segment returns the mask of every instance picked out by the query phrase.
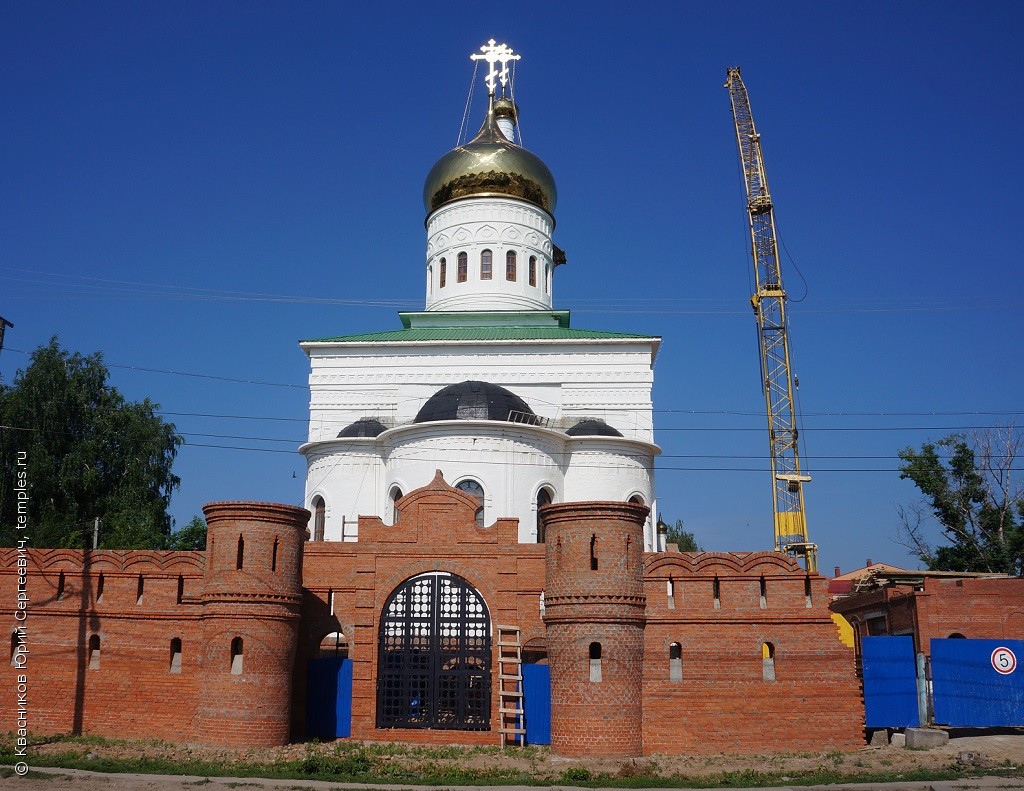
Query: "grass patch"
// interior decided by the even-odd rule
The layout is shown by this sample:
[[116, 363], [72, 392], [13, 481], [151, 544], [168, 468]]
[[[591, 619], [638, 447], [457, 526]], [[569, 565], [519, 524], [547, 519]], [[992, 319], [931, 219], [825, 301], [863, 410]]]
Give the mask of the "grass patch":
[[[62, 746], [59, 750], [31, 756], [34, 765], [90, 770], [94, 772], [189, 775], [199, 778], [226, 777], [358, 782], [383, 788], [398, 783], [448, 787], [456, 785], [516, 785], [549, 786], [556, 784], [601, 788], [689, 788], [823, 785], [833, 783], [880, 783], [966, 779], [984, 774], [1021, 777], [1020, 767], [979, 768], [951, 765], [938, 770], [864, 771], [845, 762], [845, 753], [819, 754], [820, 766], [810, 771], [784, 770], [781, 757], [766, 757], [759, 770], [724, 771], [702, 776], [660, 772], [656, 761], [622, 763], [617, 773], [599, 773], [579, 764], [567, 767], [557, 777], [540, 772], [547, 750], [531, 746], [515, 753], [539, 771], [505, 768], [497, 761], [478, 761], [484, 768], [471, 768], [458, 763], [474, 756], [501, 756], [500, 747], [415, 746], [390, 743], [375, 744], [341, 741], [330, 744], [309, 743], [303, 754], [292, 749], [291, 757], [259, 762], [258, 757], [213, 759], [191, 758], [178, 759], [141, 755], [119, 757], [97, 754], [99, 746], [118, 747], [122, 753], [145, 744], [177, 749], [163, 743], [66, 736], [35, 742]], [[0, 739], [0, 778], [14, 775], [8, 765], [17, 762], [12, 741]], [[201, 786], [209, 783], [208, 779], [197, 779], [188, 785]], [[230, 785], [242, 789], [253, 784], [240, 781]], [[30, 776], [53, 778], [50, 774], [30, 772]], [[295, 785], [293, 791], [309, 791], [303, 785]]]

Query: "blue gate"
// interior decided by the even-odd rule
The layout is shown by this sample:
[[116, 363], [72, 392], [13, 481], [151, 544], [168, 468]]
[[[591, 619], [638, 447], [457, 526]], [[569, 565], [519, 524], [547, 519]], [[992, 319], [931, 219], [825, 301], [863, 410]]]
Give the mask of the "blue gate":
[[931, 671], [933, 686], [934, 719], [936, 723], [957, 727], [1024, 726], [1024, 670], [1018, 664], [1024, 662], [1024, 641], [1000, 639], [932, 639], [931, 644]]
[[866, 727], [871, 728], [916, 726], [921, 725], [918, 710], [916, 664], [913, 640], [911, 636], [873, 636], [862, 638], [861, 648]]
[[522, 664], [524, 702], [524, 713], [527, 744], [544, 745], [550, 744], [551, 700], [550, 667], [545, 664]]
[[329, 657], [308, 660], [307, 669], [307, 734], [309, 738], [332, 739], [351, 736], [352, 686], [352, 660]]

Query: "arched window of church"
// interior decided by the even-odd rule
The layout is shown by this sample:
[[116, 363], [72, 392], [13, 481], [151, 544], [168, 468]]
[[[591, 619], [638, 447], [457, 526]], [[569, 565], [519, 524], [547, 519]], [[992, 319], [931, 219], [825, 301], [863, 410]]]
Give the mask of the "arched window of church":
[[773, 643], [769, 642], [763, 642], [762, 647], [763, 680], [768, 681], [776, 681], [775, 666], [775, 647]]
[[509, 250], [506, 255], [506, 280], [514, 282], [517, 278], [517, 252]]
[[439, 288], [444, 288], [446, 284], [446, 259], [442, 257], [439, 263]]
[[639, 495], [632, 495], [628, 500], [628, 502], [633, 504], [640, 505], [645, 505], [643, 498]]
[[466, 282], [468, 278], [468, 255], [464, 252], [460, 252], [457, 257], [457, 282]]
[[602, 654], [602, 647], [600, 642], [592, 642], [589, 646], [589, 680], [592, 682], [602, 682], [602, 670], [601, 666]]
[[536, 286], [537, 282], [537, 260], [535, 256], [531, 256], [529, 259], [528, 272], [528, 281], [530, 286]]
[[540, 508], [545, 505], [549, 504], [553, 502], [553, 495], [550, 489], [546, 487], [542, 487], [538, 492], [537, 497], [537, 508], [536, 523], [537, 543], [545, 543], [546, 537], [544, 527], [540, 515]]
[[170, 645], [170, 665], [169, 672], [172, 674], [180, 674], [182, 666], [182, 642], [180, 638], [172, 638]]
[[100, 635], [94, 634], [90, 636], [88, 649], [89, 665], [89, 670], [95, 670], [100, 668], [100, 659], [101, 655], [100, 646]]
[[480, 280], [488, 280], [492, 279], [493, 269], [493, 259], [492, 250], [486, 249], [481, 252], [480, 275]]
[[243, 671], [243, 640], [240, 636], [232, 639], [231, 648], [231, 659], [230, 672], [234, 675], [241, 675]]
[[312, 504], [314, 512], [314, 524], [313, 541], [323, 541], [325, 530], [325, 502], [322, 497], [318, 496], [313, 499]]
[[400, 521], [401, 515], [400, 511], [397, 505], [398, 500], [403, 496], [402, 490], [397, 485], [392, 487], [389, 494], [389, 505], [391, 513], [390, 515], [392, 524], [396, 524]]
[[461, 490], [478, 500], [479, 506], [476, 511], [476, 525], [484, 526], [484, 502], [485, 496], [483, 487], [480, 483], [472, 479], [467, 479], [456, 484], [456, 488]]

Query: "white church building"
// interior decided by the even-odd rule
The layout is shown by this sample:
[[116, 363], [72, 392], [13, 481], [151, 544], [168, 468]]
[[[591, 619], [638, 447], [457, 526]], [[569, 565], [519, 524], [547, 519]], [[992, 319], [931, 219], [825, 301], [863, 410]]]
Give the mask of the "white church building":
[[313, 540], [356, 541], [358, 515], [381, 515], [388, 524], [400, 519], [401, 496], [430, 482], [439, 468], [448, 482], [479, 499], [478, 521], [486, 526], [499, 517], [518, 517], [520, 543], [544, 541], [538, 533], [537, 507], [548, 502], [612, 500], [640, 502], [653, 508], [645, 532], [646, 549], [656, 549], [653, 458], [661, 451], [654, 443], [651, 392], [659, 337], [573, 328], [568, 311], [553, 309], [553, 280], [566, 257], [553, 241], [557, 193], [554, 178], [543, 160], [515, 143], [518, 108], [508, 95], [508, 63], [520, 56], [492, 41], [473, 57], [488, 62], [488, 110], [477, 137], [442, 156], [427, 174], [423, 195], [426, 214], [425, 310], [400, 314], [401, 329], [301, 341], [311, 363], [309, 440], [299, 448], [307, 461], [305, 504], [314, 513]]

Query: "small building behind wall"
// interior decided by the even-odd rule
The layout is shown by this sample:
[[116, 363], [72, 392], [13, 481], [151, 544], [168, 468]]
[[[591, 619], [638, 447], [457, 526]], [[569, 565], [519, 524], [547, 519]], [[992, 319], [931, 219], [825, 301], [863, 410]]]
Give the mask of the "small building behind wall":
[[853, 627], [858, 649], [863, 636], [913, 636], [915, 653], [930, 654], [930, 641], [934, 638], [1024, 638], [1024, 580], [1000, 574], [930, 571], [902, 571], [887, 567], [864, 577], [856, 587], [856, 592], [836, 599], [831, 604], [832, 611], [844, 617]]

